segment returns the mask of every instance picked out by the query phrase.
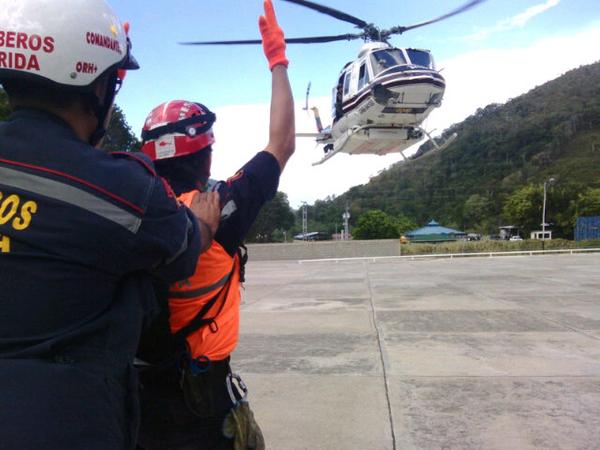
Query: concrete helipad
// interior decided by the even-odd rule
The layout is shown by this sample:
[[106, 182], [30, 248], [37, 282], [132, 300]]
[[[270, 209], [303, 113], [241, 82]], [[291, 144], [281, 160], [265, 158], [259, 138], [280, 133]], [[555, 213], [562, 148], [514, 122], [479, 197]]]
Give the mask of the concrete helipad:
[[330, 262], [251, 262], [248, 267], [239, 347], [233, 358], [233, 365], [250, 387], [252, 405], [265, 434], [269, 450], [334, 449], [600, 449], [600, 254], [567, 255], [407, 261], [403, 260]]

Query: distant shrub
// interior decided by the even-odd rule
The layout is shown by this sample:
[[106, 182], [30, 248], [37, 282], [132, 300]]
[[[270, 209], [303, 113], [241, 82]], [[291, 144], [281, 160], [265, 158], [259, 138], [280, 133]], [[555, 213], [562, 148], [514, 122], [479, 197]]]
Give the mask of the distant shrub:
[[600, 248], [600, 240], [594, 240], [577, 242], [563, 239], [552, 239], [544, 242], [537, 240], [509, 241], [495, 241], [491, 240], [483, 241], [459, 241], [439, 243], [410, 243], [401, 245], [401, 255], [443, 254], [462, 253], [480, 253], [499, 252], [522, 251], [551, 250], [571, 249], [582, 248]]

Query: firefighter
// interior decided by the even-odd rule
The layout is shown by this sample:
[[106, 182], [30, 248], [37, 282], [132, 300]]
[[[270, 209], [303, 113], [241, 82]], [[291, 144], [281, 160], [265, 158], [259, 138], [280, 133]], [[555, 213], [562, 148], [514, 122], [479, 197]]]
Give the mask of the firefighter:
[[219, 192], [222, 219], [211, 248], [199, 258], [196, 272], [192, 277], [169, 286], [163, 286], [166, 308], [163, 316], [143, 338], [138, 355], [140, 362], [142, 420], [138, 446], [146, 450], [170, 449], [261, 449], [265, 447], [262, 434], [249, 407], [243, 382], [230, 369], [230, 355], [237, 345], [240, 313], [240, 285], [244, 278], [245, 251], [241, 248], [246, 235], [263, 205], [275, 196], [281, 172], [294, 151], [295, 141], [293, 100], [287, 74], [284, 35], [277, 23], [271, 0], [266, 0], [265, 14], [259, 21], [265, 51], [272, 74], [272, 95], [269, 142], [265, 150], [257, 154], [226, 182], [209, 182], [214, 136], [211, 127], [217, 118], [205, 105], [189, 101], [172, 101], [156, 107], [148, 116], [142, 134], [144, 142], [142, 151], [153, 159], [160, 175], [165, 177], [173, 188], [180, 201], [187, 204], [197, 190]]
[[125, 28], [104, 0], [3, 0], [0, 18], [0, 79], [13, 112], [0, 127], [0, 449], [15, 450], [53, 449], [118, 450], [134, 448], [138, 422], [137, 383], [133, 362], [145, 313], [153, 308], [152, 279], [156, 277], [170, 283], [193, 275], [201, 247], [208, 248], [219, 221], [218, 195], [195, 197], [189, 205], [206, 223], [200, 223], [190, 209], [180, 205], [155, 172], [149, 159], [125, 154], [110, 155], [96, 148], [104, 133], [116, 93], [127, 70], [138, 69]]

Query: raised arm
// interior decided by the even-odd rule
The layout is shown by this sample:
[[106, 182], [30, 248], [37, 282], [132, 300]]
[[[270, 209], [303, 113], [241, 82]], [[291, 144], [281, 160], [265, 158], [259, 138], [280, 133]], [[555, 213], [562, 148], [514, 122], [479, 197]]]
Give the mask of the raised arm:
[[269, 142], [265, 150], [273, 155], [279, 163], [282, 171], [295, 149], [295, 123], [293, 98], [287, 72], [288, 61], [285, 54], [286, 45], [283, 30], [279, 27], [271, 0], [264, 0], [265, 15], [260, 17], [259, 24], [263, 42], [263, 48], [269, 63], [269, 67], [272, 73], [272, 92], [270, 118]]

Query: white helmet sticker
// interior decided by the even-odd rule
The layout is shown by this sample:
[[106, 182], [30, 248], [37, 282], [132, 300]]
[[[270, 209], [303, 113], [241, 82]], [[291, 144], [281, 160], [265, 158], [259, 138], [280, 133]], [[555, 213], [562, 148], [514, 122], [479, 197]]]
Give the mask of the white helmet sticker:
[[161, 159], [170, 158], [174, 156], [176, 152], [175, 137], [173, 134], [168, 134], [155, 141], [156, 159]]

